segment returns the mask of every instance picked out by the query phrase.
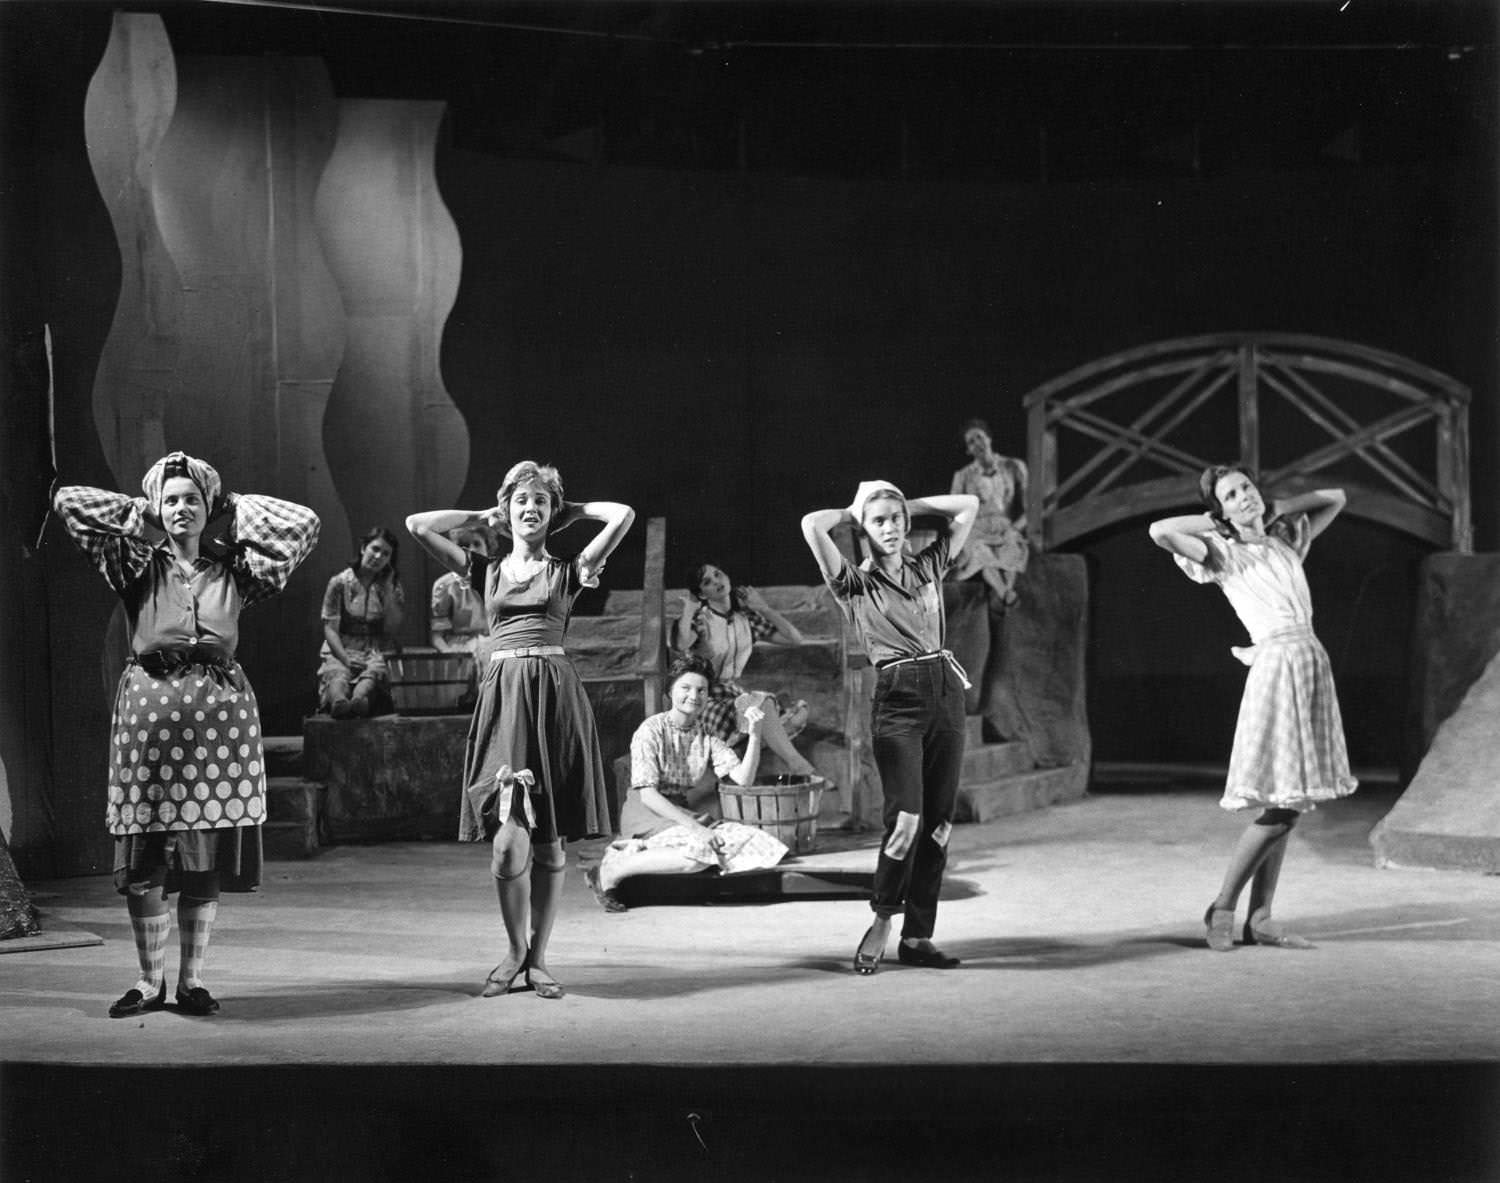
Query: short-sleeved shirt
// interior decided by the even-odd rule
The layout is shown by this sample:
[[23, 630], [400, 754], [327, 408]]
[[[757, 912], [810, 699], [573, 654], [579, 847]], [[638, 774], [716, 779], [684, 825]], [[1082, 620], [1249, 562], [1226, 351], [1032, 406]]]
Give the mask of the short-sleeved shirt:
[[448, 572], [438, 578], [432, 586], [430, 600], [430, 632], [466, 635], [479, 635], [487, 631], [482, 598], [471, 585], [467, 576], [456, 572]]
[[1260, 540], [1244, 541], [1214, 532], [1198, 535], [1209, 551], [1202, 563], [1177, 554], [1176, 563], [1196, 583], [1218, 583], [1254, 643], [1289, 627], [1311, 626], [1313, 613], [1310, 593], [1302, 566], [1311, 544], [1311, 528], [1306, 514], [1296, 514], [1285, 519], [1285, 529]]
[[718, 736], [708, 734], [695, 722], [684, 728], [672, 723], [671, 712], [662, 712], [646, 719], [636, 730], [631, 741], [631, 788], [655, 787], [665, 795], [679, 796], [696, 785], [711, 765], [716, 775], [725, 776], [740, 763], [740, 755]]
[[949, 536], [945, 532], [916, 555], [904, 555], [901, 566], [893, 577], [878, 567], [872, 557], [856, 567], [844, 562], [837, 573], [827, 581], [831, 591], [858, 632], [870, 661], [874, 664], [935, 652], [944, 646], [945, 627], [941, 582], [951, 562]]
[[222, 558], [201, 554], [188, 574], [175, 562], [166, 544], [146, 541], [146, 501], [83, 485], [59, 488], [53, 502], [66, 530], [123, 600], [131, 624], [131, 651], [138, 654], [174, 646], [209, 644], [232, 657], [237, 648], [239, 611], [280, 591], [317, 542], [320, 522], [313, 510], [277, 498], [256, 494], [234, 494], [230, 499], [233, 516], [230, 552]]
[[321, 617], [324, 622], [337, 625], [340, 636], [380, 636], [384, 630], [384, 622], [388, 603], [404, 607], [404, 590], [398, 580], [375, 579], [366, 587], [353, 569], [346, 567], [330, 578], [322, 603]]
[[713, 665], [716, 681], [732, 682], [741, 676], [753, 651], [755, 642], [776, 634], [776, 628], [764, 615], [752, 608], [734, 608], [726, 617], [701, 601], [688, 623], [694, 639], [689, 647], [690, 652], [705, 658]]

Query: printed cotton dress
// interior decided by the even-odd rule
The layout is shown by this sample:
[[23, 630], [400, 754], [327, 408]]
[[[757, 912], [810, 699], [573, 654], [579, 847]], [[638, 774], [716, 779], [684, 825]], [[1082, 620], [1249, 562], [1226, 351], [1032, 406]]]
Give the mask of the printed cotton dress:
[[1209, 550], [1204, 563], [1174, 555], [1177, 565], [1195, 582], [1218, 584], [1249, 634], [1252, 646], [1231, 650], [1249, 669], [1238, 717], [1222, 807], [1231, 810], [1272, 807], [1308, 811], [1322, 802], [1353, 794], [1358, 784], [1350, 771], [1339, 706], [1327, 652], [1313, 633], [1311, 598], [1302, 565], [1312, 539], [1306, 514], [1285, 519], [1285, 530], [1256, 541], [1233, 540], [1213, 531], [1199, 535]]

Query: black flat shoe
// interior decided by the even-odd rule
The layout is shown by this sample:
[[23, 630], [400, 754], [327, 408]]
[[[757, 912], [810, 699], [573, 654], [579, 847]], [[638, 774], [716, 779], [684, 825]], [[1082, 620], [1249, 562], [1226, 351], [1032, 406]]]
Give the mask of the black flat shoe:
[[945, 954], [934, 946], [922, 947], [911, 947], [903, 941], [898, 946], [898, 960], [904, 965], [923, 968], [942, 969], [954, 969], [962, 963], [959, 958]]
[[109, 1007], [108, 1013], [110, 1018], [130, 1017], [164, 1009], [165, 1004], [166, 986], [164, 980], [155, 999], [146, 999], [140, 990], [134, 988], [130, 989]]
[[883, 957], [883, 948], [872, 954], [866, 953], [864, 949], [865, 942], [874, 930], [873, 925], [865, 934], [856, 950], [853, 960], [853, 969], [856, 974], [864, 976], [872, 975], [876, 973]]
[[199, 986], [185, 990], [178, 988], [175, 995], [176, 1004], [179, 1011], [194, 1016], [209, 1016], [218, 1012], [221, 1006], [206, 988]]

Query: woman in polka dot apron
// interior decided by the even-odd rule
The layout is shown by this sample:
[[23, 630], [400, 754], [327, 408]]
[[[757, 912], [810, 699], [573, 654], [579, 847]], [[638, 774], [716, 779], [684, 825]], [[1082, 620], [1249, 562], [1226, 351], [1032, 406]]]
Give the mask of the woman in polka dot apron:
[[[240, 610], [278, 592], [317, 542], [318, 516], [302, 506], [267, 496], [223, 493], [218, 472], [204, 462], [177, 451], [154, 464], [143, 479], [143, 498], [78, 485], [58, 489], [54, 509], [70, 536], [121, 597], [129, 622], [132, 656], [119, 682], [113, 712], [106, 826], [115, 839], [114, 879], [126, 902], [140, 962], [140, 978], [108, 1011], [115, 1018], [162, 1009], [166, 999], [165, 952], [170, 930], [169, 894], [177, 891], [181, 954], [175, 999], [182, 1012], [209, 1015], [220, 1008], [202, 981], [204, 959], [220, 891], [250, 891], [259, 886], [266, 783], [257, 700], [235, 658]], [[229, 524], [223, 554], [202, 545], [206, 524], [224, 514]]]
[[[509, 535], [510, 551], [488, 564], [484, 579], [484, 603], [489, 626], [489, 647], [479, 677], [478, 701], [467, 738], [459, 839], [491, 842], [491, 865], [509, 949], [483, 985], [483, 996], [494, 997], [525, 988], [545, 999], [560, 999], [566, 991], [547, 966], [547, 951], [566, 866], [564, 842], [612, 833], [612, 799], [588, 695], [563, 646], [572, 605], [583, 587], [596, 587], [607, 559], [635, 519], [631, 507], [615, 502], [566, 503], [560, 474], [553, 467], [522, 460], [507, 473], [491, 511], [439, 510], [410, 515], [406, 525], [419, 544], [452, 571], [470, 570], [471, 556], [448, 535], [477, 522]], [[547, 552], [550, 535], [579, 519], [601, 522], [599, 532], [574, 559], [560, 559]]]
[[1304, 949], [1313, 945], [1272, 919], [1272, 906], [1289, 835], [1301, 812], [1356, 791], [1357, 782], [1350, 772], [1340, 712], [1328, 656], [1312, 630], [1312, 604], [1302, 565], [1312, 542], [1342, 510], [1346, 496], [1341, 489], [1324, 489], [1266, 505], [1252, 475], [1239, 465], [1215, 465], [1201, 473], [1198, 492], [1207, 512], [1159, 520], [1150, 525], [1150, 536], [1195, 583], [1217, 583], [1247, 630], [1253, 645], [1232, 651], [1248, 668], [1221, 806], [1229, 810], [1260, 810], [1239, 839], [1219, 892], [1204, 916], [1208, 948], [1219, 952], [1233, 950], [1236, 906], [1242, 890], [1249, 885], [1248, 916], [1242, 933], [1244, 944]]

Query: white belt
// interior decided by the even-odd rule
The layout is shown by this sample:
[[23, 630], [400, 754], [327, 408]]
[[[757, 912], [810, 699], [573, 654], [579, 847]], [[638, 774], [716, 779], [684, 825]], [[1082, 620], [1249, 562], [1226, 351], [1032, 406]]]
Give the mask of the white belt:
[[493, 663], [509, 658], [566, 656], [563, 646], [553, 645], [536, 646], [496, 650], [491, 653], [489, 660]]
[[940, 659], [946, 661], [966, 689], [972, 688], [972, 684], [964, 669], [950, 650], [941, 650], [915, 656], [894, 659], [877, 664], [877, 670], [885, 670], [899, 665]]

